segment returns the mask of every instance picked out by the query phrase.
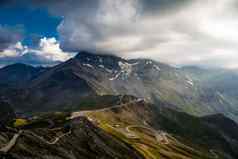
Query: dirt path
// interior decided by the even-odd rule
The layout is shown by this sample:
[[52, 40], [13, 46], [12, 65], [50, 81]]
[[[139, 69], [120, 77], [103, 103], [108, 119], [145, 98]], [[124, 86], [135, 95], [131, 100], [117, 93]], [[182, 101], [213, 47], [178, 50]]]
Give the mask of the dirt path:
[[71, 134], [72, 133], [71, 129], [70, 131], [66, 133], [61, 135], [61, 136], [55, 138], [54, 141], [51, 142], [46, 140], [42, 137], [34, 133], [29, 131], [28, 133], [32, 133], [31, 134], [39, 139], [49, 145], [53, 145], [57, 144], [58, 141], [60, 141], [60, 139], [66, 136]]
[[[27, 133], [25, 132], [23, 132], [21, 129], [18, 133], [14, 134], [14, 136], [12, 138], [4, 147], [0, 148], [0, 152], [4, 153], [8, 153], [16, 144], [18, 139], [23, 133]], [[57, 143], [59, 140], [60, 142], [60, 139], [72, 133], [71, 130], [70, 131], [66, 133], [61, 135], [61, 136], [55, 138], [54, 141], [50, 142], [46, 140], [42, 137], [32, 132], [28, 131], [26, 132], [30, 133], [34, 136], [36, 137], [47, 144], [52, 145], [58, 144]]]
[[209, 151], [214, 157], [214, 158], [218, 159], [219, 157], [215, 151], [211, 149]]
[[14, 135], [12, 139], [8, 142], [9, 143], [5, 145], [7, 146], [2, 147], [0, 150], [0, 152], [6, 153], [10, 151], [15, 145], [17, 142], [18, 138], [19, 138], [23, 131], [21, 129], [19, 132]]
[[84, 111], [73, 112], [69, 118], [70, 119], [72, 119], [83, 116], [85, 117], [86, 116], [87, 118], [87, 114], [91, 112], [100, 112], [109, 111], [116, 108], [120, 108], [126, 105], [131, 104], [145, 100], [143, 99], [135, 99], [137, 100], [133, 100], [127, 103], [113, 106], [111, 107], [99, 109], [94, 110]]

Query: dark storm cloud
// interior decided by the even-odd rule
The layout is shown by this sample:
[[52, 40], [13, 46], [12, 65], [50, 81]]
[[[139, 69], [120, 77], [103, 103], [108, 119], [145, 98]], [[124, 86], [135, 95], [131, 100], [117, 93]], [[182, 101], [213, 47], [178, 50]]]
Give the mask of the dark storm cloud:
[[177, 12], [175, 11], [184, 7], [184, 6], [189, 4], [193, 2], [195, 0], [138, 0], [141, 2], [142, 12], [143, 10], [144, 14], [155, 15], [159, 13], [163, 13]]
[[[96, 46], [98, 42], [108, 40], [112, 37], [117, 36], [126, 36], [135, 34], [135, 30], [134, 26], [123, 24], [123, 17], [117, 15], [113, 15], [116, 20], [121, 21], [121, 24], [112, 25], [107, 23], [103, 18], [109, 16], [110, 12], [120, 12], [124, 11], [121, 8], [125, 7], [125, 14], [128, 10], [126, 9], [131, 6], [130, 10], [135, 10], [135, 13], [128, 13], [128, 17], [133, 21], [136, 16], [142, 17], [145, 16], [160, 16], [161, 12], [166, 13], [174, 12], [179, 9], [192, 2], [194, 0], [118, 0], [113, 2], [109, 0], [60, 0], [62, 1], [54, 0], [43, 1], [41, 0], [32, 0], [31, 4], [36, 7], [43, 6], [48, 8], [50, 12], [56, 15], [64, 17], [64, 20], [58, 28], [59, 34], [60, 34], [61, 46], [64, 50], [71, 51], [87, 50], [94, 51], [105, 51], [109, 52], [114, 50], [109, 50], [102, 49]], [[141, 45], [135, 46], [136, 47], [141, 48], [141, 46], [145, 46], [147, 48], [151, 45], [160, 42], [161, 38], [162, 39], [169, 39], [165, 37], [152, 37], [148, 39], [141, 39], [145, 42]], [[159, 41], [152, 41], [155, 39], [160, 39]], [[150, 40], [150, 44], [146, 42]], [[133, 48], [128, 48], [129, 51]]]
[[9, 27], [1, 26], [0, 24], [0, 51], [1, 51], [7, 48], [11, 45], [14, 44], [20, 40], [22, 40], [23, 36], [23, 28], [19, 26], [20, 27]]
[[[91, 11], [97, 9], [100, 0], [22, 0], [21, 3], [25, 3], [27, 5], [31, 7], [47, 7], [51, 13], [61, 16], [66, 16], [64, 15], [69, 14], [72, 12], [76, 10], [80, 10], [81, 13], [90, 14]], [[15, 0], [11, 0], [9, 4], [14, 5], [19, 4], [19, 1]]]
[[[104, 2], [104, 0], [24, 0], [20, 2], [28, 2], [26, 3], [31, 5], [38, 6], [44, 6], [48, 7], [58, 13], [64, 14], [72, 11], [72, 9], [79, 8], [87, 10], [88, 9], [96, 9], [99, 5], [100, 2]], [[154, 13], [162, 11], [172, 11], [184, 6], [194, 1], [195, 0], [138, 0], [138, 3], [140, 3], [140, 7], [146, 12]], [[15, 0], [4, 0], [2, 4], [8, 4], [7, 1], [10, 4], [19, 4], [19, 1]]]

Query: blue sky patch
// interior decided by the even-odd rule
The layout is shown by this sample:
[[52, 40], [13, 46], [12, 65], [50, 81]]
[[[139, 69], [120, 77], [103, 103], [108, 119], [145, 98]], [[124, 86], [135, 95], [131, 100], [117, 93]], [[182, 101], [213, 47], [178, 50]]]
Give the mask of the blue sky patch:
[[28, 45], [34, 45], [38, 38], [45, 37], [53, 37], [58, 38], [57, 27], [60, 23], [62, 19], [62, 18], [50, 15], [46, 9], [42, 8], [35, 9], [27, 8], [22, 6], [15, 7], [9, 8], [5, 7], [1, 8], [0, 15], [0, 24], [3, 26], [7, 26], [11, 27], [14, 26], [18, 26], [23, 27], [24, 31], [25, 38], [24, 39], [23, 44]]

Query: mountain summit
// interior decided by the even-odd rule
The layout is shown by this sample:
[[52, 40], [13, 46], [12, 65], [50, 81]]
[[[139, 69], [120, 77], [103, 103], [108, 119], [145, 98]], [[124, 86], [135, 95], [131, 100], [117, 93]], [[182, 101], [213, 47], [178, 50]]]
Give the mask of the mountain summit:
[[82, 51], [78, 53], [75, 57], [75, 59], [78, 59], [81, 63], [95, 65], [101, 65], [106, 67], [110, 69], [117, 69], [118, 67], [118, 65], [117, 65], [119, 61], [125, 61], [125, 60], [119, 57], [111, 55], [100, 55], [84, 51]]

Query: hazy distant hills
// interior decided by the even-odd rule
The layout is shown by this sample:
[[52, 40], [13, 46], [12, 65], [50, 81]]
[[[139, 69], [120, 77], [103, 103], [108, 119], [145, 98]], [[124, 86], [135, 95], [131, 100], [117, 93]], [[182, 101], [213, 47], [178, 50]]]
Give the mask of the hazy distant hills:
[[222, 113], [231, 118], [237, 121], [238, 103], [236, 84], [238, 77], [237, 73], [226, 70], [207, 70], [194, 67], [175, 68], [168, 65], [147, 59], [140, 59], [126, 60], [118, 57], [106, 55], [97, 55], [86, 52], [81, 52], [76, 57], [54, 67], [46, 69], [36, 68], [22, 64], [18, 64], [5, 67], [0, 70], [0, 76], [2, 84], [15, 85], [22, 85], [21, 90], [14, 90], [14, 98], [12, 92], [1, 94], [6, 97], [13, 103], [14, 107], [20, 110], [35, 109], [39, 109], [39, 105], [44, 109], [61, 107], [67, 105], [74, 105], [80, 99], [88, 96], [129, 94], [140, 98], [144, 98], [148, 101], [155, 103], [158, 101], [164, 101], [168, 103], [176, 109], [187, 112], [191, 114], [200, 116], [217, 113]]

